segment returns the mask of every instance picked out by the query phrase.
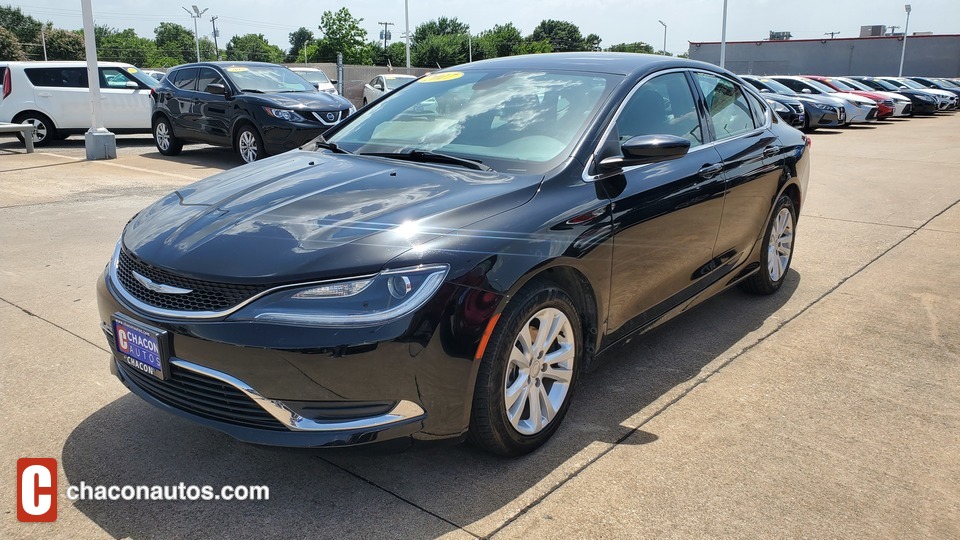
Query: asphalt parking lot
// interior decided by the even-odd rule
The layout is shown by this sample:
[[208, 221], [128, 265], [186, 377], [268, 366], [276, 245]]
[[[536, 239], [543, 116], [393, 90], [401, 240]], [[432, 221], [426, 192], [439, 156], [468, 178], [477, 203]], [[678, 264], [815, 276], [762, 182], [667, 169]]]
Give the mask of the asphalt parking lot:
[[[0, 448], [3, 458], [0, 475], [0, 537], [151, 538], [198, 537], [426, 538], [431, 537], [859, 537], [960, 538], [960, 205], [960, 115], [948, 114], [814, 133], [810, 190], [799, 221], [793, 268], [780, 294], [758, 299], [734, 289], [609, 354], [603, 367], [584, 380], [562, 427], [544, 449], [523, 458], [503, 461], [466, 446], [426, 446], [404, 452], [300, 451], [255, 447], [160, 412], [129, 393], [108, 371], [108, 347], [99, 328], [94, 285], [126, 220], [169, 190], [241, 163], [228, 149], [189, 145], [177, 159], [159, 156], [149, 136], [118, 137], [118, 160], [83, 162], [83, 139], [75, 137], [28, 155], [15, 139], [0, 139]], [[81, 483], [103, 485], [268, 485], [270, 501], [208, 502], [68, 501], [61, 488]], [[16, 521], [14, 471], [20, 457], [55, 457], [59, 463], [59, 518], [55, 523], [25, 524]]]

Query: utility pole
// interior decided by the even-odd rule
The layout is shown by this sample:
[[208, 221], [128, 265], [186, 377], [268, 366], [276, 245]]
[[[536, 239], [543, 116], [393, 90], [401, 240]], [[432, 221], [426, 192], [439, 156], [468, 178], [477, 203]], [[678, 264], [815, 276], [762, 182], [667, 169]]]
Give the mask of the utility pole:
[[196, 5], [192, 5], [193, 10], [192, 12], [185, 7], [182, 7], [194, 21], [195, 29], [195, 39], [197, 62], [201, 61], [200, 57], [199, 44], [198, 24], [198, 20], [208, 9], [207, 7], [201, 11]]
[[658, 22], [662, 25], [664, 29], [663, 42], [663, 47], [662, 51], [665, 53], [668, 51], [666, 50], [667, 44], [667, 26], [662, 20], [658, 20]]
[[840, 34], [840, 32], [825, 32], [824, 35], [829, 35], [831, 39], [834, 39], [834, 36]]
[[384, 43], [384, 54], [385, 60], [389, 60], [389, 55], [387, 51], [387, 44], [391, 36], [390, 32], [388, 27], [395, 24], [391, 22], [378, 22], [379, 25], [383, 25], [384, 29], [381, 33], [381, 37]]
[[44, 61], [48, 61], [47, 55], [47, 51], [45, 41], [45, 35], [43, 26], [41, 25], [40, 33], [41, 37], [42, 44], [44, 56]]
[[896, 32], [895, 32], [897, 28], [899, 28], [901, 27], [896, 25], [892, 25], [888, 27], [890, 29], [888, 34], [886, 35], [891, 35], [889, 36], [895, 35]]
[[218, 45], [218, 40], [219, 32], [216, 27], [216, 21], [219, 16], [213, 16], [210, 20], [212, 24], [213, 28], [213, 37], [215, 45], [216, 56], [218, 61], [220, 61], [221, 57]]

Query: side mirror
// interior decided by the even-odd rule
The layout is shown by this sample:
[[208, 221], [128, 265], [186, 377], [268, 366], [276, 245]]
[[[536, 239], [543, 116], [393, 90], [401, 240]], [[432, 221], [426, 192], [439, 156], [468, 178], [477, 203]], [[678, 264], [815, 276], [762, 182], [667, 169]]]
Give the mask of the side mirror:
[[338, 84], [338, 80], [334, 79], [331, 79], [331, 84], [336, 85]]
[[226, 95], [226, 88], [224, 84], [216, 83], [211, 83], [206, 86], [204, 90], [207, 93], [219, 95]]
[[801, 91], [801, 93], [806, 94], [811, 94], [813, 93], [811, 89], [807, 88], [803, 88]]
[[315, 89], [319, 90], [319, 83], [317, 82], [312, 83]]
[[136, 90], [141, 88], [139, 84], [140, 83], [138, 83], [134, 81], [127, 81], [124, 86], [127, 89], [131, 89]]
[[690, 141], [680, 137], [665, 134], [663, 135], [643, 135], [634, 137], [624, 142], [621, 146], [622, 156], [613, 156], [602, 159], [599, 163], [599, 167], [603, 170], [610, 171], [629, 166], [666, 161], [676, 159], [686, 155], [690, 148]]
[[378, 83], [374, 85], [375, 90], [376, 89], [382, 91], [384, 90], [384, 86], [380, 83]]
[[761, 93], [769, 93], [770, 91], [770, 90], [766, 88], [762, 88], [758, 91]]

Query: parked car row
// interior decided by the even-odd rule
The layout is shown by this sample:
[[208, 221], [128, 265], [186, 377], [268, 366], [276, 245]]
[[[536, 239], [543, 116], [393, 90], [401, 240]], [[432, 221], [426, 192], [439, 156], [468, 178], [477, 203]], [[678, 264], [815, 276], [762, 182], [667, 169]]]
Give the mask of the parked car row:
[[956, 110], [960, 94], [960, 85], [951, 80], [919, 77], [878, 77], [856, 76], [847, 77], [803, 76], [766, 76], [742, 75], [741, 77], [759, 91], [783, 120], [796, 127], [810, 131], [822, 127], [838, 127], [852, 124], [873, 122], [885, 118], [935, 114], [940, 111]]
[[[172, 68], [165, 73], [143, 70], [128, 64], [112, 62], [99, 62], [101, 120], [105, 128], [116, 133], [153, 133], [159, 151], [168, 156], [180, 152], [185, 141], [233, 147], [245, 163], [299, 146], [341, 121], [356, 110], [349, 101], [339, 96], [330, 81], [321, 70], [300, 68], [294, 71], [275, 64], [224, 62], [188, 64]], [[1, 62], [2, 93], [0, 100], [0, 122], [27, 123], [35, 126], [34, 145], [39, 146], [85, 132], [91, 126], [88, 72], [86, 62]]]

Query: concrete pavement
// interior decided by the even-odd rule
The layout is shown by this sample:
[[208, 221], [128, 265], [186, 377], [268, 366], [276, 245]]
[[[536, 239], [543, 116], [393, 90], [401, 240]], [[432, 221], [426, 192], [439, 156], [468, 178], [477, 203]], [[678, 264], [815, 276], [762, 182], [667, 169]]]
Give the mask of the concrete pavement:
[[[0, 537], [143, 537], [256, 536], [323, 537], [667, 537], [716, 536], [960, 538], [960, 253], [960, 151], [955, 142], [960, 116], [944, 115], [813, 134], [813, 174], [799, 226], [793, 269], [781, 293], [760, 299], [733, 290], [610, 353], [603, 368], [583, 380], [570, 414], [552, 441], [534, 455], [510, 461], [487, 456], [467, 446], [419, 448], [404, 453], [295, 451], [253, 447], [161, 413], [131, 395], [106, 372], [107, 355], [95, 308], [93, 286], [125, 221], [143, 206], [178, 186], [239, 163], [230, 153], [209, 147], [188, 147], [180, 158], [163, 158], [141, 137], [118, 137], [118, 161], [79, 162], [80, 140], [28, 155], [14, 141], [0, 140], [0, 414], [0, 447], [8, 474], [0, 474]], [[17, 457], [56, 457], [61, 465], [59, 484], [266, 484], [272, 489], [270, 502], [60, 502], [59, 520], [53, 524], [22, 525], [15, 519], [13, 473]]]

